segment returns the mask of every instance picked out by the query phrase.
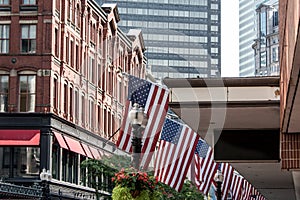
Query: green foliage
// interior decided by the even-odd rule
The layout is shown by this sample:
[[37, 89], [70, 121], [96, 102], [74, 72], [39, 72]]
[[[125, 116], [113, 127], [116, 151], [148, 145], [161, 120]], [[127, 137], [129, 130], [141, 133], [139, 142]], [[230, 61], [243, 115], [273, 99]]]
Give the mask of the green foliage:
[[181, 191], [178, 192], [172, 188], [167, 185], [160, 183], [160, 185], [163, 189], [164, 190], [162, 200], [202, 200], [204, 199], [203, 195], [200, 192], [196, 187], [191, 181], [186, 180], [181, 190]]
[[[130, 190], [132, 190], [138, 182], [138, 176], [133, 176], [131, 182], [126, 183], [128, 186], [120, 184], [113, 189], [112, 196], [114, 200], [174, 200], [202, 200], [205, 198], [190, 181], [186, 181], [183, 186], [182, 191], [178, 192], [167, 185], [161, 183], [155, 184], [155, 189], [151, 190], [150, 188], [146, 189], [138, 188], [139, 194], [136, 198], [132, 197]], [[81, 169], [87, 169], [87, 176], [92, 177], [91, 182], [92, 187], [95, 188], [97, 199], [100, 199], [100, 195], [97, 191], [104, 189], [103, 183], [96, 181], [95, 177], [99, 177], [103, 176], [110, 177], [114, 177], [121, 168], [125, 168], [129, 169], [131, 164], [131, 159], [127, 156], [114, 155], [111, 157], [104, 157], [100, 160], [89, 159], [82, 162], [81, 165]], [[153, 176], [153, 172], [149, 172], [147, 177], [144, 176], [141, 171], [141, 175], [140, 179], [144, 179], [151, 183], [150, 185], [155, 183], [155, 180]], [[111, 197], [104, 197], [109, 199]]]
[[112, 199], [121, 200], [131, 200], [133, 199], [130, 192], [129, 188], [118, 186], [116, 186], [113, 190], [112, 195]]
[[[160, 200], [162, 195], [161, 196], [161, 191], [157, 181], [153, 176], [149, 176], [146, 172], [136, 171], [134, 171], [136, 170], [132, 168], [127, 170], [122, 169], [117, 173], [115, 175], [112, 179], [114, 182], [116, 186], [113, 191], [113, 192], [112, 196], [113, 200], [122, 200], [123, 198], [122, 194], [121, 193], [127, 192], [127, 194], [123, 195], [127, 197], [130, 196], [127, 200]], [[121, 199], [118, 198], [122, 195]], [[130, 195], [128, 195], [128, 192], [129, 192]]]
[[131, 158], [129, 156], [119, 155], [114, 154], [114, 155], [110, 157], [106, 156], [105, 155], [102, 159], [102, 162], [106, 165], [115, 169], [118, 171], [119, 171], [123, 168], [130, 168], [131, 164]]

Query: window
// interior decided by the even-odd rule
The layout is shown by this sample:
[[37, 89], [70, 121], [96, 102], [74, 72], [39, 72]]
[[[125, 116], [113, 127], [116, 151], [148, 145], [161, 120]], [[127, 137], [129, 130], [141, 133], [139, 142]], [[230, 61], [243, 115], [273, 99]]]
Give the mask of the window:
[[[73, 118], [73, 87], [70, 87], [70, 91], [69, 104], [69, 113], [71, 117], [72, 118]], [[74, 119], [70, 119], [72, 120]]]
[[[59, 165], [60, 161], [60, 147], [57, 141], [55, 140], [54, 144], [53, 142], [52, 151], [52, 175], [54, 179], [58, 179], [59, 180], [60, 164]], [[55, 138], [54, 136], [53, 138]]]
[[106, 136], [108, 132], [107, 125], [107, 120], [108, 122], [107, 115], [107, 110], [105, 106], [104, 110], [103, 115], [104, 113], [103, 118], [103, 122], [104, 124], [103, 129], [104, 133], [103, 136]]
[[272, 50], [272, 60], [273, 62], [277, 62], [278, 60], [278, 47], [273, 47]]
[[57, 112], [58, 108], [58, 81], [57, 77], [54, 77], [53, 84], [53, 104], [54, 112]]
[[40, 151], [39, 147], [0, 147], [0, 155], [1, 159], [0, 170], [0, 176], [3, 177], [10, 177], [35, 176], [39, 175], [40, 159]]
[[35, 105], [36, 87], [36, 76], [34, 75], [21, 75], [19, 78], [19, 108], [20, 112], [34, 112], [35, 110]]
[[112, 95], [113, 90], [112, 92], [113, 88], [113, 74], [110, 70], [108, 73], [109, 78], [108, 76], [109, 80], [108, 85], [108, 90], [109, 94], [111, 94]]
[[0, 5], [8, 5], [9, 4], [9, 0], [0, 0]]
[[36, 25], [22, 25], [21, 28], [21, 33], [22, 31], [21, 38], [21, 52], [26, 53], [35, 53], [36, 51]]
[[77, 88], [75, 91], [74, 97], [75, 95], [75, 101], [74, 106], [75, 104], [74, 108], [75, 114], [75, 121], [77, 124], [79, 117], [79, 94]]
[[278, 11], [274, 11], [273, 14], [273, 27], [279, 26], [278, 25]]
[[111, 110], [108, 110], [107, 117], [107, 119], [106, 119], [108, 122], [107, 127], [106, 138], [109, 138], [112, 134], [111, 135], [112, 129], [112, 117]]
[[58, 30], [59, 29], [55, 28], [55, 34], [54, 32], [55, 36], [54, 34], [55, 40], [55, 50], [54, 48], [55, 52], [55, 56], [58, 57], [59, 57], [59, 43]]
[[89, 66], [89, 80], [93, 83], [95, 83], [95, 76], [96, 78], [95, 69], [95, 59], [92, 57], [88, 58], [90, 59]]
[[89, 99], [89, 124], [91, 129], [94, 130], [95, 126], [94, 125], [94, 112], [95, 114], [94, 107], [94, 101], [91, 99]]
[[0, 112], [7, 112], [8, 110], [8, 86], [9, 76], [7, 75], [2, 75], [4, 76], [0, 76]]
[[74, 67], [74, 42], [75, 41], [71, 40], [70, 45], [70, 49], [71, 57], [70, 55], [71, 59], [70, 57], [71, 61], [70, 64], [71, 62], [71, 67]]
[[75, 47], [76, 54], [75, 52], [76, 56], [76, 70], [79, 71], [79, 60], [80, 62], [79, 58], [80, 60], [79, 52], [80, 54], [79, 50], [79, 46], [80, 45], [76, 44], [76, 49]]
[[76, 23], [75, 23], [77, 27], [80, 27], [80, 9], [79, 4], [77, 4], [76, 13], [76, 18], [75, 19]]
[[62, 180], [68, 182], [76, 184], [78, 184], [79, 160], [79, 155], [76, 153], [63, 149], [62, 150]]
[[35, 5], [36, 4], [36, 0], [23, 0], [23, 4], [26, 5]]
[[73, 0], [70, 0], [69, 3], [69, 20], [71, 20], [72, 22], [73, 18]]
[[8, 25], [0, 25], [0, 53], [8, 53], [9, 51], [9, 32], [10, 26]]
[[81, 99], [81, 121], [83, 126], [85, 126], [85, 96], [86, 95], [82, 94]]
[[64, 83], [64, 92], [63, 99], [64, 97], [63, 102], [63, 109], [62, 109], [65, 116], [66, 117], [67, 117], [67, 113], [68, 99], [68, 84], [66, 83]]
[[96, 118], [98, 119], [97, 122], [98, 124], [97, 125], [99, 133], [102, 126], [101, 120], [102, 118], [102, 111], [101, 106], [99, 103], [97, 106], [98, 117]]

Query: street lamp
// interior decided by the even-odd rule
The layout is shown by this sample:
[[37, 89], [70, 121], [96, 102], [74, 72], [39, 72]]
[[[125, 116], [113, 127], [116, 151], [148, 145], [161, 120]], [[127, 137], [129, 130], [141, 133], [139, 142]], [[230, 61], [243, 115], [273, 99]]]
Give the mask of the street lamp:
[[139, 170], [139, 163], [142, 145], [142, 139], [141, 141], [142, 136], [142, 132], [145, 128], [147, 124], [148, 120], [143, 108], [138, 106], [140, 105], [136, 103], [134, 103], [134, 104], [128, 115], [132, 128], [133, 135], [132, 140], [132, 148], [133, 152], [132, 163], [135, 169]]
[[220, 170], [217, 170], [217, 172], [214, 177], [214, 181], [216, 182], [217, 186], [217, 200], [221, 200], [222, 198], [222, 194], [221, 187], [223, 180], [224, 176], [223, 178], [223, 175]]
[[40, 174], [40, 178], [42, 182], [42, 199], [47, 200], [51, 198], [49, 196], [50, 192], [49, 181], [53, 180], [52, 179], [52, 175], [48, 169], [47, 172], [45, 168], [43, 168], [41, 173]]

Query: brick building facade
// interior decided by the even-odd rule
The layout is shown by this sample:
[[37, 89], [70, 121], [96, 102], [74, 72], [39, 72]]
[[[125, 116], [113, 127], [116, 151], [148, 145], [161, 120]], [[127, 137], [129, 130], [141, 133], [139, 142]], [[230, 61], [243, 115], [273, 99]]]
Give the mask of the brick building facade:
[[113, 137], [111, 141], [107, 141], [119, 127], [121, 122], [127, 90], [127, 78], [124, 72], [143, 78], [145, 74], [146, 60], [144, 56], [145, 49], [141, 32], [137, 30], [130, 30], [126, 35], [118, 28], [119, 16], [118, 10], [115, 4], [105, 4], [101, 6], [92, 0], [57, 0], [53, 1], [39, 0], [24, 0], [20, 1], [2, 0], [0, 4], [0, 157], [4, 159], [0, 160], [0, 177], [8, 182], [16, 184], [21, 183], [27, 186], [31, 186], [40, 181], [39, 174], [43, 168], [52, 172], [53, 179], [50, 184], [50, 194], [62, 198], [74, 198], [74, 194], [85, 194], [91, 199], [95, 198], [90, 187], [81, 183], [82, 174], [79, 168], [79, 163], [88, 157], [97, 158], [104, 154], [112, 154], [114, 150], [113, 141], [117, 138]]
[[279, 11], [280, 21], [279, 25], [280, 43], [280, 59], [281, 73], [280, 72], [281, 95], [281, 146], [282, 168], [289, 170], [300, 170], [300, 128], [299, 124], [300, 116], [299, 112], [300, 108], [299, 100], [300, 96], [299, 88], [297, 87], [299, 83], [300, 49], [299, 43], [300, 39], [299, 25], [300, 17], [300, 5], [299, 1], [294, 0], [290, 1], [284, 0], [279, 2]]

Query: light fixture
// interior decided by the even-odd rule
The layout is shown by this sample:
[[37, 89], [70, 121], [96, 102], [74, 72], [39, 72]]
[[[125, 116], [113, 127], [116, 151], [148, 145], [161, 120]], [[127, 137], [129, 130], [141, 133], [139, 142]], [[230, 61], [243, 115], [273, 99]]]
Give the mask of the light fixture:
[[52, 175], [48, 169], [47, 172], [45, 168], [43, 168], [41, 173], [40, 174], [40, 179], [43, 181], [51, 181], [52, 179]]
[[47, 169], [43, 168], [41, 173], [40, 174], [40, 178], [42, 182], [42, 187], [43, 195], [42, 199], [45, 200], [51, 199], [50, 196], [50, 190], [49, 183], [52, 179], [52, 175], [50, 171], [51, 170], [45, 170]]
[[148, 120], [147, 116], [144, 112], [144, 108], [138, 106], [140, 105], [136, 103], [135, 102], [132, 108], [128, 114], [129, 119], [132, 127], [132, 154], [132, 166], [136, 169], [138, 170], [140, 168], [139, 163], [142, 146], [142, 132], [145, 128], [147, 124]]
[[141, 126], [143, 122], [144, 117], [144, 113], [142, 108], [139, 108], [139, 104], [135, 103], [134, 104], [132, 108], [129, 113], [129, 118], [131, 125], [136, 126]]
[[217, 192], [216, 190], [217, 196], [217, 200], [221, 200], [222, 198], [222, 192], [221, 188], [223, 181], [224, 178], [223, 175], [220, 170], [217, 170], [217, 171], [214, 177], [214, 181], [216, 182], [217, 188]]
[[223, 175], [220, 170], [217, 170], [217, 171], [214, 177], [215, 182], [219, 182], [222, 183], [224, 178]]

